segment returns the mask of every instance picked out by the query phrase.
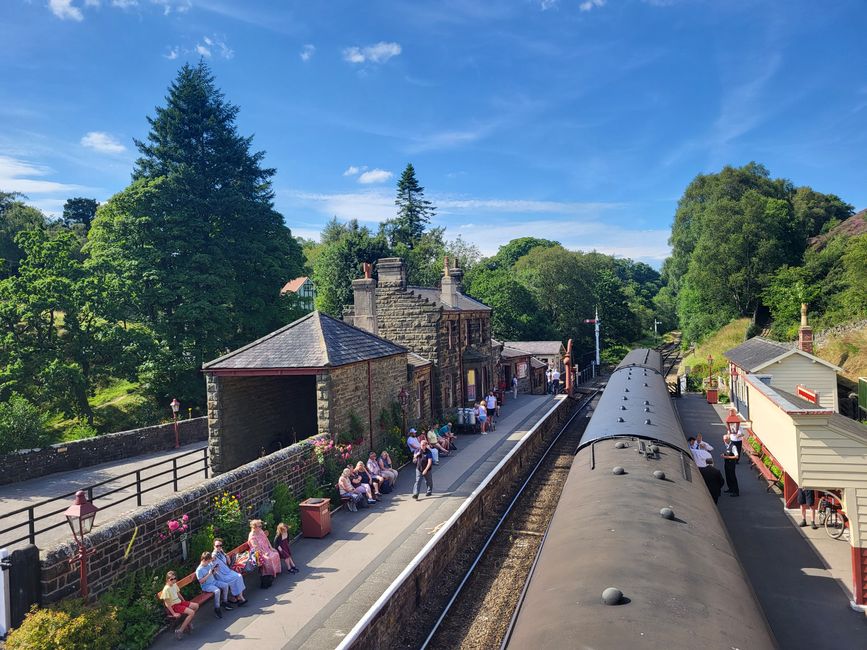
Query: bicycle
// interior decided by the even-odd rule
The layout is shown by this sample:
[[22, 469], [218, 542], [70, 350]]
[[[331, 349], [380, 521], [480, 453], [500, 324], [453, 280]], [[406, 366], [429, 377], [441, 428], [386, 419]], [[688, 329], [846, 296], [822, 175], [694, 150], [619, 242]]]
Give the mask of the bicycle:
[[824, 527], [827, 534], [834, 539], [840, 539], [848, 528], [848, 519], [842, 510], [842, 506], [834, 503], [829, 499], [823, 497], [820, 501], [820, 509], [819, 516], [820, 522]]

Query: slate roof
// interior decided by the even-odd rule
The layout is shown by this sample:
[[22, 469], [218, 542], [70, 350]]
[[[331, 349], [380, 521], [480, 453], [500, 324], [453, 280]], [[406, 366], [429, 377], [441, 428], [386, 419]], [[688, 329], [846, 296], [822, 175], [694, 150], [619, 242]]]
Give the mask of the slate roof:
[[547, 363], [543, 362], [539, 360], [534, 357], [531, 357], [530, 360], [531, 367], [535, 369], [536, 368], [546, 368], [548, 367]]
[[407, 355], [407, 363], [415, 368], [422, 367], [429, 365], [432, 365], [432, 361], [421, 356], [413, 352], [409, 352]]
[[[852, 436], [857, 437], [867, 442], [867, 426], [864, 425], [857, 421], [835, 412], [829, 415], [829, 423]], [[822, 407], [791, 393], [774, 388], [777, 393], [787, 401], [797, 408], [809, 411], [826, 410], [826, 407]]]
[[740, 368], [753, 372], [758, 368], [792, 350], [792, 346], [788, 346], [784, 344], [759, 337], [754, 337], [734, 348], [724, 352], [724, 356]]
[[507, 341], [504, 345], [526, 352], [533, 355], [537, 355], [552, 356], [560, 354], [562, 343], [561, 341]]
[[407, 290], [410, 290], [433, 303], [450, 310], [469, 311], [491, 311], [490, 307], [462, 293], [457, 293], [458, 303], [456, 308], [447, 307], [441, 301], [441, 292], [439, 288], [407, 286]]
[[203, 371], [208, 372], [223, 370], [252, 369], [328, 368], [404, 353], [407, 349], [322, 313], [315, 311], [245, 346], [203, 365]]
[[520, 350], [518, 349], [504, 344], [501, 353], [501, 357], [508, 359], [514, 358], [525, 357], [530, 356], [530, 353], [524, 350]]

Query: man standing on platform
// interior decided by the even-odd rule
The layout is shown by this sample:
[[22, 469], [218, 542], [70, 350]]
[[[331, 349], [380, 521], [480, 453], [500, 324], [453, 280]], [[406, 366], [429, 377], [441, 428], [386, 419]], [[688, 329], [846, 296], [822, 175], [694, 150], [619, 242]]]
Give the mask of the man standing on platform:
[[[738, 456], [738, 462], [743, 452], [742, 449], [744, 434], [743, 429], [740, 422], [738, 422], [736, 430], [731, 434], [731, 438], [733, 445], [737, 448]], [[732, 407], [730, 407], [731, 412], [735, 414], [735, 409]]]
[[412, 497], [417, 500], [419, 496], [419, 489], [423, 476], [427, 487], [426, 496], [431, 496], [433, 486], [432, 475], [433, 457], [429, 448], [427, 440], [423, 438], [420, 442], [420, 449], [414, 453], [413, 459], [416, 469], [416, 477]]
[[728, 486], [726, 492], [735, 497], [739, 496], [739, 488], [736, 473], [736, 468], [739, 456], [738, 450], [732, 441], [730, 434], [725, 434], [723, 438], [725, 446], [722, 456], [725, 462], [725, 480]]
[[545, 373], [546, 377], [546, 393], [550, 395], [552, 388], [552, 372], [551, 368], [548, 368]]
[[555, 395], [559, 394], [560, 384], [560, 374], [559, 370], [555, 367], [552, 371], [551, 379], [552, 383], [552, 393]]
[[518, 381], [517, 376], [513, 376], [512, 379], [512, 387], [513, 399], [515, 400], [517, 399], [518, 391]]
[[717, 503], [724, 484], [724, 480], [720, 471], [714, 467], [712, 458], [707, 458], [705, 466], [698, 468], [715, 503]]
[[800, 507], [802, 518], [800, 525], [802, 527], [807, 527], [806, 512], [808, 505], [811, 510], [812, 516], [812, 528], [817, 530], [818, 526], [816, 523], [816, 513], [815, 494], [814, 490], [799, 488], [797, 492], [797, 501]]

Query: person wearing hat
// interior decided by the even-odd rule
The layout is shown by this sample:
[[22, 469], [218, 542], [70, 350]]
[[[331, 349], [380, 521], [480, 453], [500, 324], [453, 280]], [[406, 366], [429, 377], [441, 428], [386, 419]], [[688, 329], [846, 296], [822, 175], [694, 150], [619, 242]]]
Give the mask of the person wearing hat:
[[407, 439], [407, 443], [409, 450], [411, 454], [415, 454], [418, 450], [420, 446], [419, 441], [417, 437], [417, 432], [415, 428], [411, 428], [408, 433]]

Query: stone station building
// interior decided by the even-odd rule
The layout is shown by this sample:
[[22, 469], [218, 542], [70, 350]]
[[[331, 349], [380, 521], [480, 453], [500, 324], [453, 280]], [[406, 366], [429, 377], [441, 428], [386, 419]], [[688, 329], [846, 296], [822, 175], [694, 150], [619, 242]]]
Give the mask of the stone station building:
[[436, 416], [445, 415], [449, 409], [471, 405], [482, 398], [495, 385], [495, 379], [491, 340], [491, 308], [461, 292], [462, 270], [456, 267], [450, 267], [446, 257], [440, 288], [407, 286], [405, 263], [399, 258], [382, 258], [376, 262], [377, 278], [373, 278], [370, 266], [365, 269], [365, 278], [353, 280], [354, 304], [346, 307], [344, 314], [345, 321], [406, 348], [431, 363], [431, 413]]
[[207, 382], [209, 445], [212, 467], [215, 474], [223, 473], [273, 451], [321, 433], [334, 436], [349, 429], [350, 417], [354, 415], [363, 424], [365, 445], [376, 448], [380, 411], [391, 407], [404, 389], [411, 395], [420, 393], [410, 382], [424, 376], [425, 364], [408, 363], [406, 348], [319, 312], [313, 312], [288, 325], [202, 366]]

